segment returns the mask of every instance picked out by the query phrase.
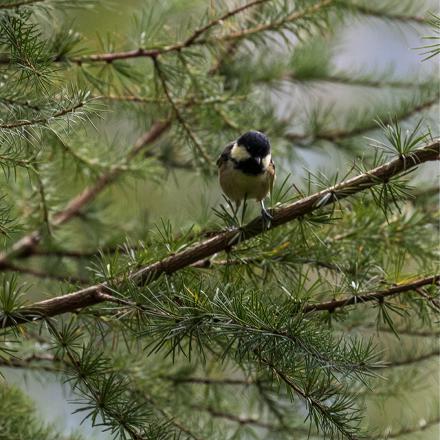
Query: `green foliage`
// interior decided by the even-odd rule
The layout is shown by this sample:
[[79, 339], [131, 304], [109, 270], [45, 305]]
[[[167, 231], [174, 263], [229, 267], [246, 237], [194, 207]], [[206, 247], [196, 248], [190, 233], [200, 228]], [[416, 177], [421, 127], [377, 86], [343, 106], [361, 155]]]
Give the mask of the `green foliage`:
[[62, 436], [50, 426], [43, 426], [40, 422], [34, 406], [18, 388], [5, 384], [1, 384], [0, 389], [0, 439], [5, 440], [23, 440], [27, 439], [52, 440], [80, 440], [81, 436], [73, 435], [68, 437]]
[[[395, 68], [339, 67], [340, 39], [351, 23], [380, 21], [404, 26], [427, 23], [412, 2], [281, 1], [221, 2], [137, 2], [131, 22], [98, 2], [54, 0], [0, 1], [0, 237], [0, 321], [3, 325], [0, 365], [59, 373], [76, 395], [72, 411], [82, 414], [84, 421], [116, 439], [194, 439], [379, 438], [392, 424], [373, 413], [374, 404], [382, 405], [387, 416], [392, 399], [418, 392], [425, 402], [422, 386], [438, 351], [433, 342], [438, 333], [439, 295], [437, 281], [385, 295], [392, 289], [438, 274], [438, 191], [430, 173], [422, 184], [410, 172], [388, 173], [370, 183], [338, 185], [392, 159], [413, 166], [416, 151], [438, 136], [438, 126], [432, 123], [440, 92], [436, 75], [400, 75]], [[250, 237], [248, 224], [257, 212], [253, 200], [245, 200], [239, 210], [228, 200], [216, 199], [215, 161], [225, 144], [251, 128], [269, 134], [278, 176], [271, 198], [271, 209], [296, 208], [317, 192], [313, 211], [275, 228], [260, 230]], [[0, 389], [0, 438], [60, 438], [36, 422], [32, 407], [18, 392], [4, 385]], [[198, 243], [220, 243], [224, 235], [232, 239], [195, 263], [188, 256]], [[418, 420], [392, 430], [392, 437], [418, 432]], [[429, 430], [438, 421], [431, 407], [422, 409]], [[315, 157], [324, 162], [336, 152], [342, 163], [317, 167]], [[112, 32], [102, 33], [99, 14], [107, 14]], [[70, 301], [72, 292], [89, 302], [86, 307]], [[178, 254], [186, 261], [166, 266]], [[436, 53], [436, 45], [426, 47], [428, 58]], [[342, 305], [332, 308], [331, 301], [342, 301]], [[55, 302], [61, 308], [48, 313]]]
[[423, 38], [427, 40], [431, 40], [432, 44], [430, 44], [420, 47], [425, 51], [421, 53], [426, 56], [424, 60], [427, 60], [436, 56], [440, 53], [440, 43], [438, 43], [440, 31], [440, 16], [432, 13], [430, 23], [436, 35]]

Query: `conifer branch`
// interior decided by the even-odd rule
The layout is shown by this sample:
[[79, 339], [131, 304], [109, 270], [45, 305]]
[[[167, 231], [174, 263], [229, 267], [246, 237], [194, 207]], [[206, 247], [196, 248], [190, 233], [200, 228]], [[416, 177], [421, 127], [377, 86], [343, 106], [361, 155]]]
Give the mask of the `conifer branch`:
[[344, 299], [331, 301], [315, 304], [310, 304], [304, 307], [303, 311], [306, 313], [318, 311], [325, 311], [332, 312], [340, 308], [372, 301], [382, 302], [385, 298], [410, 291], [416, 291], [420, 286], [438, 285], [440, 282], [440, 274], [418, 279], [414, 281], [396, 285], [387, 289], [356, 296], [351, 296]]
[[[270, 228], [275, 228], [311, 213], [316, 210], [337, 202], [349, 196], [366, 190], [376, 185], [382, 184], [402, 172], [413, 168], [425, 162], [440, 159], [440, 139], [436, 139], [425, 146], [405, 156], [398, 157], [385, 164], [319, 192], [272, 211], [273, 218]], [[151, 264], [131, 274], [129, 279], [140, 285], [149, 284], [163, 274], [169, 275], [221, 251], [229, 249], [233, 246], [266, 232], [263, 221], [259, 216], [242, 228], [224, 231], [220, 232], [212, 237], [195, 244], [164, 259]], [[73, 311], [109, 300], [112, 296], [112, 291], [107, 287], [106, 282], [88, 287], [76, 292], [36, 303], [20, 311], [19, 316], [14, 318], [5, 316], [2, 322], [4, 327], [9, 327], [17, 324]], [[392, 287], [386, 291], [373, 292], [360, 297], [352, 297], [342, 300], [306, 306], [305, 311], [320, 310], [332, 310], [361, 302], [376, 300], [425, 285], [438, 283], [439, 275]]]
[[352, 2], [346, 3], [345, 1], [341, 1], [341, 4], [344, 4], [361, 14], [375, 17], [385, 19], [407, 22], [410, 21], [420, 24], [427, 25], [429, 24], [429, 18], [423, 17], [424, 16], [411, 15], [395, 14], [385, 11], [387, 10], [374, 9], [364, 5], [358, 4]]
[[228, 12], [221, 17], [213, 20], [206, 25], [194, 31], [192, 35], [185, 40], [165, 47], [154, 49], [145, 49], [141, 48], [129, 51], [113, 52], [80, 56], [78, 57], [56, 59], [55, 61], [65, 61], [79, 65], [86, 63], [104, 62], [111, 63], [118, 60], [124, 60], [136, 58], [147, 58], [154, 59], [162, 55], [170, 53], [177, 53], [185, 49], [195, 46], [240, 40], [255, 34], [267, 31], [278, 29], [287, 24], [293, 22], [306, 16], [314, 14], [331, 5], [336, 0], [321, 0], [314, 5], [301, 11], [296, 11], [291, 14], [276, 21], [260, 25], [250, 28], [222, 35], [210, 37], [199, 38], [214, 26], [249, 8], [271, 0], [262, 0], [260, 1], [254, 1]]
[[[308, 390], [304, 390], [298, 385], [286, 374], [270, 361], [260, 357], [261, 361], [270, 368], [274, 375], [280, 379], [286, 386], [292, 390], [294, 394], [300, 397], [310, 409], [313, 409], [323, 416], [330, 414], [331, 407], [326, 403], [309, 394]], [[341, 423], [333, 418], [329, 417], [332, 419], [332, 427], [346, 438], [352, 440], [358, 439]]]
[[179, 122], [186, 132], [199, 153], [204, 160], [209, 166], [213, 166], [214, 164], [212, 160], [203, 146], [202, 146], [200, 141], [185, 120], [177, 105], [175, 103], [167, 84], [167, 81], [157, 58], [153, 59], [155, 70], [156, 72], [168, 101], [172, 108], [174, 112], [176, 118]]
[[[279, 226], [306, 215], [317, 209], [333, 203], [356, 193], [385, 182], [391, 177], [416, 166], [426, 161], [439, 160], [440, 146], [440, 139], [436, 139], [424, 147], [412, 153], [407, 157], [400, 157], [367, 172], [295, 202], [272, 211], [273, 217], [271, 224], [271, 229]], [[227, 249], [264, 232], [264, 226], [261, 218], [257, 218], [241, 229], [236, 229], [220, 233], [187, 249], [165, 259], [141, 269], [132, 276], [142, 284], [150, 282], [162, 274], [169, 274], [195, 263], [216, 253]]]
[[0, 123], [0, 129], [10, 130], [22, 127], [44, 124], [45, 125], [51, 121], [69, 114], [73, 114], [79, 109], [86, 105], [86, 101], [82, 100], [81, 101], [73, 105], [60, 110], [51, 115], [47, 117], [43, 117], [31, 120], [19, 120], [9, 123]]
[[270, 22], [265, 24], [261, 24], [252, 28], [244, 29], [236, 32], [232, 32], [228, 34], [203, 40], [199, 40], [199, 44], [239, 40], [263, 32], [278, 29], [289, 23], [293, 22], [306, 16], [315, 14], [328, 7], [336, 0], [322, 0], [302, 11], [296, 11], [287, 16], [280, 19], [274, 22]]
[[[96, 198], [105, 188], [116, 180], [122, 172], [121, 168], [117, 166], [101, 175], [94, 184], [88, 187], [75, 197], [68, 202], [65, 208], [54, 215], [51, 221], [51, 227], [56, 228], [67, 222], [79, 213], [81, 209]], [[0, 270], [6, 267], [9, 260], [25, 254], [32, 253], [32, 249], [41, 241], [43, 235], [41, 230], [36, 230], [23, 237], [14, 244], [9, 251], [4, 252], [0, 254]], [[126, 156], [126, 162], [130, 162], [137, 154], [147, 146], [159, 138], [170, 126], [170, 120], [155, 122], [148, 131], [137, 140]]]
[[421, 288], [417, 288], [416, 291], [423, 299], [427, 300], [431, 307], [436, 313], [440, 313], [440, 300], [437, 299], [432, 297], [428, 294]]
[[302, 83], [308, 83], [323, 82], [339, 84], [350, 86], [373, 88], [386, 88], [421, 89], [430, 85], [430, 82], [410, 82], [394, 80], [380, 79], [375, 79], [367, 77], [361, 77], [349, 76], [346, 74], [336, 73], [320, 76], [315, 76], [303, 78], [297, 78], [294, 71], [283, 75], [279, 78], [270, 79], [270, 81], [286, 81]]
[[242, 426], [247, 425], [251, 425], [256, 427], [265, 429], [271, 432], [284, 432], [297, 433], [308, 434], [310, 429], [298, 427], [291, 427], [280, 425], [276, 425], [272, 423], [264, 422], [260, 419], [249, 417], [240, 416], [235, 414], [228, 413], [214, 408], [210, 406], [195, 405], [191, 405], [191, 408], [197, 411], [207, 412], [211, 417], [223, 419], [231, 422], [236, 423]]
[[27, 6], [39, 3], [42, 3], [48, 0], [20, 0], [22, 1], [17, 1], [12, 3], [0, 4], [0, 9], [15, 9], [19, 8], [23, 6]]
[[8, 358], [10, 359], [0, 357], [0, 366], [5, 367], [23, 369], [44, 371], [54, 373], [58, 373], [62, 371], [61, 365], [57, 365], [63, 362], [54, 356], [49, 354], [32, 354], [21, 359], [14, 357]]
[[406, 428], [400, 430], [393, 433], [382, 434], [369, 437], [366, 437], [366, 440], [380, 440], [384, 439], [385, 440], [394, 439], [405, 436], [409, 434], [414, 434], [422, 432], [440, 423], [440, 416], [437, 417], [430, 420], [426, 421], [425, 420], [421, 421], [420, 425]]
[[63, 282], [68, 282], [82, 285], [89, 284], [89, 280], [81, 277], [75, 276], [69, 274], [63, 275], [47, 272], [27, 267], [21, 266], [11, 263], [7, 262], [2, 266], [1, 271], [19, 273], [29, 275], [35, 277], [44, 279], [48, 279]]
[[[75, 352], [66, 346], [65, 351], [72, 369], [76, 371], [80, 380], [86, 387], [90, 393], [94, 401], [101, 411], [107, 416], [118, 422], [119, 426], [125, 430], [130, 436], [132, 440], [147, 440], [141, 433], [124, 419], [119, 412], [110, 407], [105, 404], [105, 397], [101, 395], [99, 388], [93, 384], [85, 374], [84, 374], [81, 363]], [[49, 326], [52, 332], [58, 340], [62, 340], [61, 336], [53, 325], [49, 323]]]
[[252, 379], [234, 379], [222, 378], [200, 377], [189, 377], [167, 376], [162, 376], [161, 378], [171, 381], [176, 384], [189, 384], [212, 385], [217, 385], [224, 386], [222, 385], [241, 386], [245, 386], [254, 385], [258, 383], [258, 382]]
[[[331, 130], [319, 132], [315, 134], [311, 133], [300, 134], [298, 133], [288, 133], [283, 136], [290, 141], [296, 142], [308, 139], [317, 140], [323, 140], [335, 143], [342, 141], [345, 139], [361, 135], [378, 127], [376, 120], [372, 120], [369, 124], [351, 129]], [[383, 120], [384, 124], [390, 124], [401, 121], [408, 118], [437, 104], [438, 104], [440, 95], [437, 92], [434, 97], [411, 108], [401, 114], [394, 117], [388, 117]]]
[[[113, 31], [104, 38], [98, 28], [97, 45], [82, 36], [59, 8], [101, 6], [93, 0], [0, 0], [0, 69], [3, 81], [0, 85], [0, 168], [5, 194], [0, 203], [0, 328], [0, 367], [56, 373], [55, 380], [68, 380], [85, 423], [101, 426], [114, 437], [141, 440], [177, 437], [207, 440], [213, 435], [296, 437], [359, 438], [361, 426], [374, 426], [374, 419], [363, 423], [365, 399], [395, 397], [423, 386], [415, 369], [431, 373], [440, 353], [434, 341], [439, 310], [440, 272], [435, 269], [437, 208], [430, 182], [413, 189], [412, 171], [427, 161], [440, 161], [440, 139], [434, 129], [421, 132], [420, 115], [431, 121], [439, 99], [435, 76], [420, 80], [409, 72], [400, 79], [389, 68], [380, 72], [332, 69], [332, 57], [342, 53], [327, 37], [343, 35], [354, 19], [359, 24], [386, 23], [425, 32], [423, 10], [410, 3], [394, 5], [392, 0], [373, 6], [362, 0], [234, 0], [193, 9], [186, 19], [177, 5], [169, 11], [154, 6], [139, 14], [129, 36]], [[223, 144], [250, 129], [260, 130], [295, 147], [330, 144], [342, 147], [355, 159], [342, 178], [339, 170], [330, 176], [312, 169], [306, 178], [304, 194], [288, 177], [275, 187], [269, 225], [260, 216], [245, 224], [245, 206], [240, 217], [225, 204], [214, 210], [221, 223], [213, 232], [207, 189], [196, 187], [203, 199], [194, 205], [199, 222], [176, 233], [175, 215], [145, 232], [151, 213], [138, 203], [138, 193], [108, 192], [117, 183], [131, 183], [145, 160], [149, 179], [159, 179], [166, 166], [190, 169], [192, 173], [172, 173], [176, 180], [165, 188], [173, 202], [181, 189], [175, 187], [211, 160], [216, 144]], [[331, 104], [312, 107], [290, 131], [292, 120], [281, 117], [288, 90], [289, 80], [307, 96], [322, 84], [339, 84], [353, 91], [387, 94], [380, 103], [359, 106], [351, 95], [351, 112], [338, 117]], [[17, 417], [11, 436], [36, 439], [40, 425], [23, 422], [31, 411], [22, 396], [0, 386], [0, 427]], [[88, 144], [89, 131], [74, 121], [94, 122], [88, 117], [98, 95], [114, 113], [95, 127], [101, 138], [113, 138], [111, 151], [99, 143]], [[427, 429], [435, 423], [432, 415], [369, 433], [396, 438]], [[151, 124], [134, 144], [116, 145], [138, 122]], [[405, 341], [408, 350], [393, 350], [399, 342], [384, 331], [399, 334], [430, 337]], [[425, 49], [435, 56], [440, 17], [432, 13], [432, 44]], [[384, 130], [366, 151], [356, 138]], [[32, 276], [57, 281], [29, 285]], [[363, 318], [377, 313], [377, 335], [370, 330], [375, 320]], [[292, 152], [277, 150], [281, 163]], [[379, 359], [382, 347], [394, 355]], [[423, 178], [432, 166], [413, 173]], [[156, 142], [169, 129], [166, 141]]]
[[399, 367], [406, 366], [414, 364], [421, 362], [440, 356], [440, 349], [437, 349], [430, 352], [415, 357], [402, 360], [389, 362], [383, 364], [380, 368], [384, 368], [385, 369]]
[[376, 332], [382, 333], [382, 332], [395, 334], [395, 330], [400, 335], [406, 335], [404, 336], [414, 337], [431, 338], [440, 336], [440, 330], [436, 330], [432, 329], [432, 330], [427, 329], [425, 330], [419, 329], [403, 328], [391, 329], [387, 327], [378, 327], [374, 324], [368, 324], [364, 325], [357, 325], [348, 328], [349, 331], [351, 328], [368, 329], [374, 329], [378, 331]]

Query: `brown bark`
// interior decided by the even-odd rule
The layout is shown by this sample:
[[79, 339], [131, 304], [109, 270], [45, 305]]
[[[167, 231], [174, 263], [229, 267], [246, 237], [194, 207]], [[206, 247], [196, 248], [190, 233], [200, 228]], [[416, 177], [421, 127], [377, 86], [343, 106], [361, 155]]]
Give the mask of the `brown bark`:
[[[425, 146], [404, 157], [398, 157], [383, 165], [340, 183], [334, 186], [272, 211], [273, 219], [270, 229], [280, 226], [351, 195], [383, 183], [401, 172], [415, 167], [423, 162], [439, 160], [440, 148], [440, 139], [436, 139]], [[189, 266], [218, 252], [229, 249], [233, 246], [265, 232], [264, 224], [261, 218], [256, 218], [243, 228], [220, 232], [212, 237], [197, 243], [184, 250], [149, 265], [133, 273], [130, 278], [138, 284], [143, 285], [147, 284], [158, 278], [162, 274], [170, 274]], [[21, 323], [69, 312], [112, 299], [112, 291], [104, 283], [85, 288], [79, 291], [66, 295], [39, 302], [20, 310], [20, 317], [4, 316], [2, 320], [3, 327], [9, 327]], [[363, 300], [368, 301], [410, 290], [423, 285], [438, 283], [439, 277], [435, 276], [421, 280], [420, 284], [403, 287], [402, 285], [391, 288], [391, 293], [378, 292], [364, 295]], [[308, 312], [321, 306], [325, 310], [329, 310], [359, 302], [363, 297], [350, 297], [324, 306], [310, 305]]]

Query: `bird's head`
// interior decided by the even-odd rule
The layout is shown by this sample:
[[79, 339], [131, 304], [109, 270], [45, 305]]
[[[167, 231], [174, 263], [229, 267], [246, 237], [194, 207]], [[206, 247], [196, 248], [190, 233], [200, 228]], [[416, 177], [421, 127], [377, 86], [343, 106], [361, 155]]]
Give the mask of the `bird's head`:
[[270, 154], [271, 148], [269, 140], [266, 135], [258, 131], [249, 131], [240, 136], [234, 144], [230, 154], [232, 158], [238, 161], [243, 161], [251, 158], [256, 159], [260, 164], [263, 159], [268, 158], [270, 159]]

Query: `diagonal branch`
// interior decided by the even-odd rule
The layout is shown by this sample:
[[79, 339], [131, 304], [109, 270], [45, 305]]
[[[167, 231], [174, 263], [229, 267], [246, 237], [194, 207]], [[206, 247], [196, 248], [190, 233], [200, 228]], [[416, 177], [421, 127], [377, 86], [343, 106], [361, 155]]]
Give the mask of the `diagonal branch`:
[[[57, 59], [54, 61], [67, 61], [79, 65], [86, 63], [105, 62], [110, 63], [119, 60], [125, 60], [135, 58], [149, 58], [154, 59], [161, 55], [174, 52], [177, 53], [184, 49], [197, 45], [201, 45], [206, 44], [206, 40], [201, 40], [200, 37], [212, 28], [230, 18], [254, 6], [268, 2], [272, 0], [255, 0], [227, 12], [222, 16], [212, 20], [207, 24], [195, 30], [188, 38], [183, 41], [159, 48], [146, 49], [142, 48], [126, 51], [102, 53], [64, 59]], [[328, 2], [334, 0], [325, 0]]]
[[[213, 27], [249, 8], [272, 0], [256, 0], [248, 3], [226, 13], [221, 17], [213, 20], [206, 25], [194, 31], [192, 35], [185, 40], [180, 42], [159, 48], [146, 49], [142, 48], [126, 51], [95, 54], [69, 58], [60, 58], [54, 60], [59, 62], [64, 61], [76, 64], [80, 66], [84, 63], [89, 63], [104, 62], [111, 63], [118, 60], [124, 60], [136, 58], [147, 58], [154, 59], [162, 55], [169, 53], [178, 53], [183, 50], [195, 46], [202, 46], [207, 44], [220, 43], [227, 41], [237, 41], [252, 35], [263, 32], [278, 29], [287, 24], [316, 13], [331, 5], [336, 0], [322, 0], [311, 6], [301, 11], [296, 11], [291, 14], [276, 21], [262, 24], [257, 26], [232, 32], [217, 36], [201, 38], [200, 37]], [[1, 59], [0, 63], [5, 63], [9, 60]]]
[[[288, 133], [283, 136], [288, 140], [294, 142], [299, 142], [307, 140], [313, 141], [320, 140], [336, 143], [343, 141], [345, 139], [361, 135], [367, 132], [378, 128], [377, 120], [375, 119], [368, 124], [350, 129], [321, 130], [321, 132], [313, 133]], [[439, 100], [440, 94], [436, 93], [432, 98], [398, 114], [385, 117], [382, 121], [386, 124], [391, 124], [395, 122], [407, 119], [433, 106], [438, 104]]]
[[[440, 159], [440, 139], [435, 139], [424, 147], [417, 150], [406, 156], [401, 156], [394, 159], [385, 164], [326, 189], [272, 211], [273, 217], [270, 229], [278, 227], [347, 197], [366, 190], [376, 185], [383, 184], [393, 177], [404, 171], [417, 167], [421, 163]], [[223, 251], [261, 234], [266, 231], [263, 219], [258, 217], [242, 228], [235, 228], [231, 230], [222, 231], [210, 238], [201, 241], [166, 258], [150, 264], [131, 274], [129, 279], [139, 285], [149, 284], [163, 274], [172, 274], [216, 253]], [[73, 311], [113, 299], [112, 291], [105, 282], [66, 295], [39, 302], [19, 310], [17, 316], [4, 316], [2, 322], [4, 327], [9, 327], [17, 324]], [[435, 276], [431, 283], [438, 281], [438, 276]], [[341, 300], [345, 305], [348, 300]]]
[[[328, 411], [331, 404], [331, 398], [329, 403], [324, 402], [309, 394], [308, 390], [302, 388], [295, 383], [293, 379], [286, 374], [269, 361], [259, 356], [261, 361], [273, 372], [275, 376], [279, 378], [290, 389], [305, 402], [308, 407], [313, 408], [318, 411], [321, 415], [325, 415]], [[351, 434], [344, 426], [344, 424], [336, 420], [332, 420], [335, 429], [345, 438], [351, 440], [355, 440], [358, 438]]]
[[55, 119], [71, 114], [75, 114], [77, 110], [83, 107], [87, 104], [87, 100], [81, 100], [81, 101], [73, 105], [59, 110], [52, 115], [31, 120], [19, 120], [8, 123], [0, 123], [0, 129], [5, 130], [11, 130], [22, 127], [35, 125], [42, 124], [46, 125], [47, 124]]
[[380, 367], [378, 368], [392, 368], [406, 366], [414, 364], [425, 361], [431, 359], [440, 355], [440, 349], [436, 349], [432, 351], [418, 356], [419, 357], [405, 359], [391, 362], [385, 363]]
[[62, 360], [52, 355], [48, 354], [32, 354], [28, 356], [21, 359], [16, 357], [6, 358], [0, 358], [0, 367], [19, 368], [19, 369], [36, 370], [49, 372], [56, 373], [62, 372]]
[[[67, 204], [65, 208], [54, 215], [51, 222], [51, 227], [56, 228], [67, 222], [79, 213], [81, 209], [96, 198], [105, 188], [116, 180], [122, 172], [123, 168], [116, 166], [107, 172], [103, 173], [94, 184], [86, 188], [78, 195], [70, 200]], [[10, 259], [32, 252], [36, 245], [41, 241], [43, 234], [41, 230], [34, 230], [16, 242], [9, 251], [0, 253], [0, 270], [4, 270], [7, 266]], [[170, 120], [155, 122], [150, 129], [136, 141], [126, 157], [126, 162], [130, 162], [140, 151], [160, 137], [170, 126]]]
[[[439, 160], [440, 146], [440, 139], [436, 139], [429, 144], [406, 157], [399, 157], [383, 165], [290, 204], [281, 207], [272, 211], [273, 219], [270, 225], [272, 229], [309, 214], [318, 209], [334, 203], [349, 196], [383, 183], [392, 177], [404, 171], [415, 167], [421, 163], [433, 160]], [[233, 246], [261, 234], [266, 230], [262, 218], [258, 217], [242, 228], [221, 232], [214, 236], [174, 255], [152, 264], [133, 274], [132, 278], [141, 284], [150, 282], [162, 274], [170, 274], [219, 252], [229, 249]]]
[[356, 296], [352, 296], [339, 300], [335, 300], [314, 304], [307, 305], [303, 310], [306, 313], [320, 311], [327, 311], [332, 312], [339, 308], [343, 308], [348, 306], [371, 301], [382, 301], [387, 297], [410, 291], [417, 291], [417, 289], [423, 286], [438, 284], [440, 283], [440, 274], [418, 279], [412, 282], [404, 283], [391, 287], [387, 289]]
[[174, 112], [176, 118], [182, 126], [185, 131], [200, 154], [208, 165], [215, 166], [211, 158], [185, 120], [182, 114], [171, 95], [164, 73], [157, 58], [153, 59], [155, 70], [163, 89], [166, 97]]
[[[391, 12], [389, 12], [384, 9], [374, 9], [367, 6], [351, 2], [347, 5], [355, 11], [363, 15], [371, 16], [383, 19], [393, 20], [407, 22], [414, 22], [419, 24], [428, 25], [429, 23], [429, 18], [423, 16], [413, 15], [396, 14]], [[340, 3], [346, 3], [344, 1]]]
[[7, 262], [6, 262], [2, 268], [3, 271], [10, 272], [14, 272], [28, 275], [39, 278], [58, 281], [63, 282], [68, 282], [77, 284], [82, 285], [86, 285], [90, 283], [88, 279], [68, 274], [63, 275], [61, 274], [53, 273], [31, 268], [30, 267], [20, 266]]
[[47, 0], [19, 0], [19, 1], [8, 3], [2, 4], [0, 5], [0, 9], [15, 9], [19, 8], [23, 6], [27, 6], [39, 3], [43, 3]]
[[404, 428], [398, 431], [390, 433], [376, 435], [371, 437], [365, 437], [365, 440], [380, 440], [385, 438], [389, 440], [405, 436], [409, 434], [417, 434], [423, 431], [427, 430], [436, 425], [440, 424], [440, 416], [427, 421], [423, 419], [420, 420], [420, 424], [412, 427]]

